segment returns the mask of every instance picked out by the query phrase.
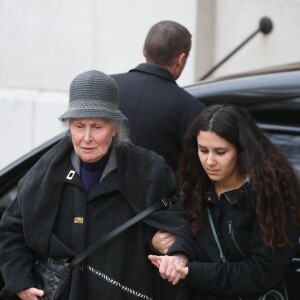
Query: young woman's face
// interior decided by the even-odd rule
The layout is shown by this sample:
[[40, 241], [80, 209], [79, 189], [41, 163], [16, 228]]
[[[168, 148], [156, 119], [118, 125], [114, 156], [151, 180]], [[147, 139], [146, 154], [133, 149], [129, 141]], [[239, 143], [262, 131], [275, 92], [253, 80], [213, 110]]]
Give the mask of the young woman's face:
[[200, 131], [197, 137], [198, 149], [198, 155], [201, 163], [204, 169], [208, 176], [212, 181], [226, 184], [236, 180], [238, 177], [238, 170], [237, 165], [238, 155], [236, 147], [232, 144], [227, 141], [216, 134], [212, 132], [208, 131]]
[[114, 123], [107, 119], [103, 119], [98, 118], [94, 119], [70, 119], [70, 130], [73, 144], [76, 154], [80, 157], [82, 161], [89, 163], [95, 162], [102, 158], [107, 152], [112, 142], [112, 139], [116, 132], [116, 127]]

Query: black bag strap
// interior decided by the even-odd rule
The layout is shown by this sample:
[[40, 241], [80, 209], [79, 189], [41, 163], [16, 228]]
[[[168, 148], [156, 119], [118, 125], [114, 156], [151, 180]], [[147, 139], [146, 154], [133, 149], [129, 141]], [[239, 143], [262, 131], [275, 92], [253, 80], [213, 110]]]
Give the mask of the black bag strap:
[[123, 232], [127, 229], [143, 219], [148, 216], [154, 212], [159, 210], [162, 208], [168, 208], [171, 203], [172, 202], [170, 198], [162, 198], [161, 201], [146, 209], [140, 213], [136, 215], [121, 225], [119, 226], [92, 245], [77, 256], [70, 262], [69, 267], [71, 269], [72, 269], [81, 262], [88, 256], [102, 245], [106, 243], [115, 237]]

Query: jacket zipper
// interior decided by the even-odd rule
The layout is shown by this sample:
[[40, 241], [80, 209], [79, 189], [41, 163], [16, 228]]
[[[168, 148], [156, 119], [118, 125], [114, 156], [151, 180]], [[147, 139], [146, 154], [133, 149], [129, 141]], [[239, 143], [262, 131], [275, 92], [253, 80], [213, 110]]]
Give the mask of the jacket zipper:
[[238, 244], [235, 238], [232, 224], [232, 220], [230, 220], [229, 222], [228, 220], [228, 225], [229, 233], [234, 244], [240, 253], [241, 254], [245, 257], [246, 257], [246, 256]]

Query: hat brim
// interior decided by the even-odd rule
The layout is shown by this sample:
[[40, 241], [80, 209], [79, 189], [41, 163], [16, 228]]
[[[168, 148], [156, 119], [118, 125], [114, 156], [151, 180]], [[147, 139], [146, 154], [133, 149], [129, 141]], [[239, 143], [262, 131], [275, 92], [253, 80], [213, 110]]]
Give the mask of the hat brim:
[[59, 120], [64, 121], [70, 119], [82, 119], [89, 118], [87, 119], [96, 118], [101, 118], [110, 119], [110, 120], [119, 122], [123, 121], [127, 121], [127, 117], [119, 110], [110, 111], [108, 110], [89, 110], [85, 109], [83, 110], [77, 109], [79, 110], [67, 110], [64, 114], [59, 117]]

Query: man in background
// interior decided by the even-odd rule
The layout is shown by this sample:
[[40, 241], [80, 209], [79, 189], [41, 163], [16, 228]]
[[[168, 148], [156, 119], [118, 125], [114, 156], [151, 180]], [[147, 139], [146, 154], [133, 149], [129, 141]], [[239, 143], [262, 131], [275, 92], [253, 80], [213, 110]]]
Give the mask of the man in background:
[[184, 26], [172, 21], [162, 21], [152, 26], [146, 37], [143, 50], [143, 53], [146, 59], [146, 63], [141, 63], [135, 68], [124, 74], [117, 74], [112, 76], [117, 82], [119, 89], [119, 106], [121, 111], [127, 116], [131, 135], [131, 140], [135, 144], [151, 150], [163, 156], [175, 174], [177, 169], [178, 162], [181, 151], [181, 146], [183, 137], [188, 127], [195, 117], [203, 108], [203, 104], [177, 85], [176, 81], [181, 74], [185, 66], [191, 47], [191, 34]]
[[[154, 25], [150, 29], [144, 42], [143, 53], [146, 59], [146, 63], [141, 63], [135, 68], [126, 73], [113, 75], [112, 76], [116, 81], [119, 88], [119, 108], [126, 116], [128, 120], [131, 137], [133, 143], [153, 151], [164, 157], [167, 163], [176, 175], [179, 158], [181, 151], [183, 137], [188, 127], [201, 110], [205, 107], [203, 104], [177, 85], [176, 81], [180, 76], [185, 66], [191, 47], [191, 34], [185, 27], [173, 21], [161, 21]], [[173, 286], [166, 281], [162, 281], [161, 292], [161, 300], [166, 300], [175, 299], [179, 286]]]

